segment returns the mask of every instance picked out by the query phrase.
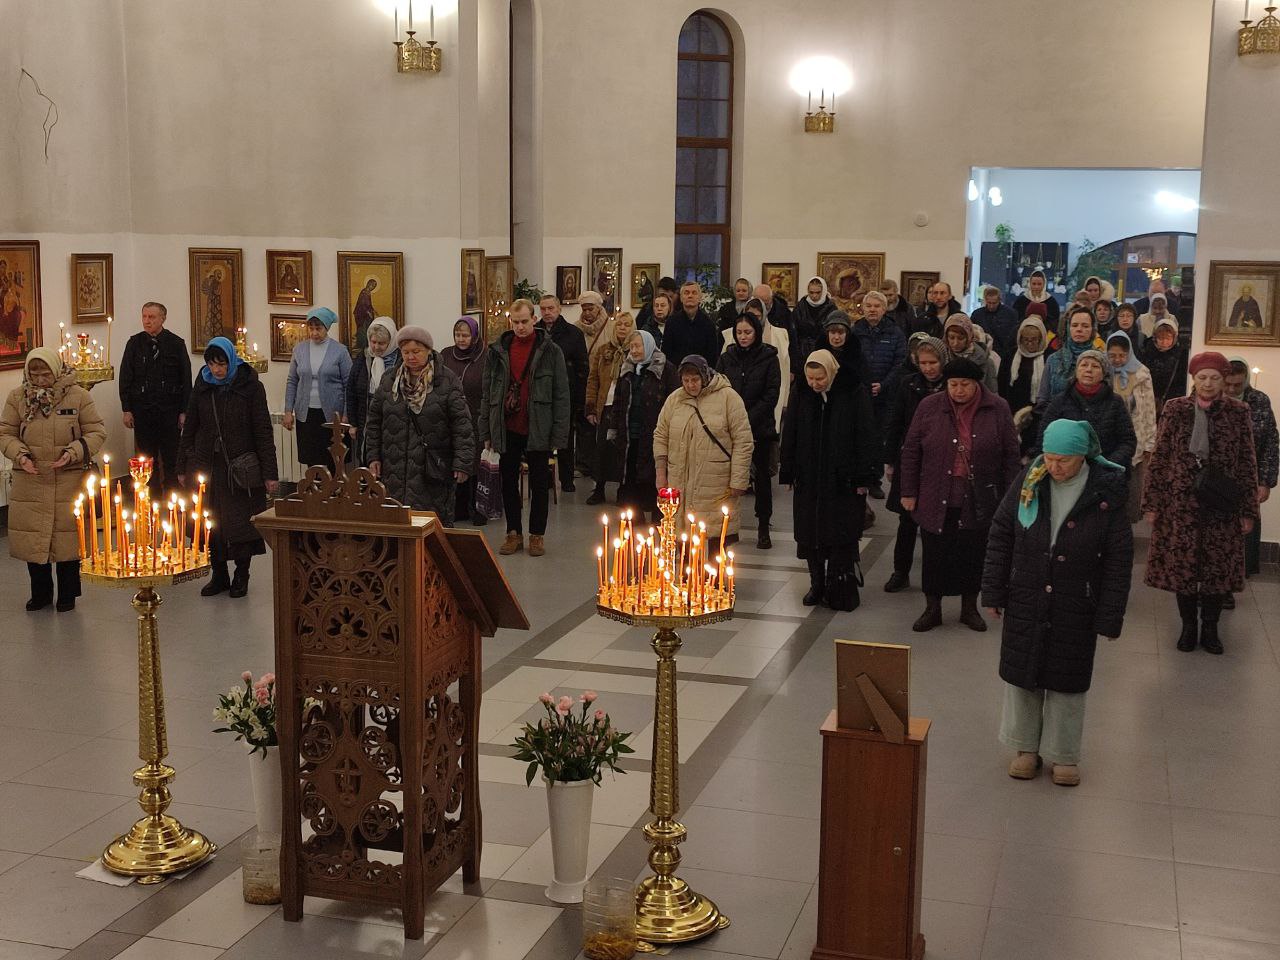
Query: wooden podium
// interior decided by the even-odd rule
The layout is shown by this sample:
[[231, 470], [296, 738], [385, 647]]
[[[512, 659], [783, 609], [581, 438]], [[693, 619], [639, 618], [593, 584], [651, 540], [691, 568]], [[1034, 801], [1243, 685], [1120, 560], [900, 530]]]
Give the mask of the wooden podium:
[[834, 710], [821, 728], [823, 752], [821, 835], [817, 942], [811, 960], [922, 960], [926, 941], [920, 932], [920, 920], [927, 739], [930, 720], [911, 717], [904, 743], [892, 743], [882, 733], [838, 727]]
[[301, 920], [304, 896], [400, 905], [407, 939], [423, 937], [425, 899], [460, 867], [467, 883], [478, 881], [482, 840], [476, 732], [480, 705], [480, 639], [501, 627], [528, 629], [528, 622], [480, 533], [446, 529], [433, 514], [416, 513], [385, 497], [385, 490], [366, 468], [346, 473], [340, 423], [332, 447], [338, 473], [311, 467], [296, 492], [254, 519], [272, 545], [275, 587], [275, 640], [283, 820], [281, 886], [285, 920]]

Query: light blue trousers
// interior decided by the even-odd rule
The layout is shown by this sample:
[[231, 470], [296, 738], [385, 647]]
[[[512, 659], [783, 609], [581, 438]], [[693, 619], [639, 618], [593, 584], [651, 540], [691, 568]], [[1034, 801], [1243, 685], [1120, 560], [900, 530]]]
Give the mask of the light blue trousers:
[[1040, 689], [1032, 691], [1006, 683], [1000, 734], [1000, 742], [1019, 751], [1038, 753], [1045, 761], [1062, 765], [1073, 765], [1079, 763], [1084, 721], [1086, 693], [1063, 693]]

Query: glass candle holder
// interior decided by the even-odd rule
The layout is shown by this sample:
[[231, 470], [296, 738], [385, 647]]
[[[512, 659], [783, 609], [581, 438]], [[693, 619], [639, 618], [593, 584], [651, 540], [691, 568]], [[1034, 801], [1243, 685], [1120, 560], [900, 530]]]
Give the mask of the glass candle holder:
[[281, 903], [280, 871], [281, 837], [277, 834], [255, 831], [242, 852], [242, 894], [245, 902], [255, 904], [276, 904]]
[[590, 880], [584, 890], [582, 907], [583, 923], [583, 954], [590, 960], [629, 960], [636, 952], [635, 886], [624, 879]]

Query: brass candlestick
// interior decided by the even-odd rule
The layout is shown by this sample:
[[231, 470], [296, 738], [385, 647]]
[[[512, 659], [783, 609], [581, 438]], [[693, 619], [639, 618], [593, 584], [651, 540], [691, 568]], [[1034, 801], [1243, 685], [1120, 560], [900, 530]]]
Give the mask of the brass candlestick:
[[138, 877], [141, 884], [159, 883], [169, 875], [200, 864], [217, 849], [203, 834], [185, 827], [175, 818], [165, 813], [172, 800], [168, 786], [176, 771], [163, 762], [168, 753], [167, 737], [156, 612], [162, 601], [153, 587], [199, 579], [210, 572], [208, 564], [178, 573], [128, 578], [82, 570], [82, 577], [91, 582], [118, 587], [139, 587], [131, 603], [138, 612], [139, 695], [139, 758], [145, 764], [133, 773], [133, 782], [140, 787], [139, 804], [145, 814], [128, 833], [115, 839], [102, 854], [104, 866], [114, 873]]

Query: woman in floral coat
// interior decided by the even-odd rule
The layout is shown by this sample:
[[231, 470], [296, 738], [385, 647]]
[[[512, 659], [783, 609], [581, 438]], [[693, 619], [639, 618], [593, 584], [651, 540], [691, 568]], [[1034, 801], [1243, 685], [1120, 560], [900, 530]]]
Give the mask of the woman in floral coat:
[[[1190, 653], [1198, 644], [1214, 655], [1224, 651], [1216, 629], [1225, 596], [1244, 589], [1244, 538], [1258, 521], [1257, 470], [1248, 406], [1224, 394], [1224, 380], [1230, 369], [1227, 359], [1217, 352], [1204, 352], [1193, 358], [1189, 368], [1193, 378], [1193, 395], [1170, 400], [1165, 406], [1155, 450], [1149, 461], [1141, 508], [1153, 528], [1145, 583], [1176, 594], [1183, 628], [1177, 643], [1178, 650]], [[1192, 487], [1203, 464], [1218, 468], [1239, 494], [1237, 507], [1227, 514], [1200, 504]]]

